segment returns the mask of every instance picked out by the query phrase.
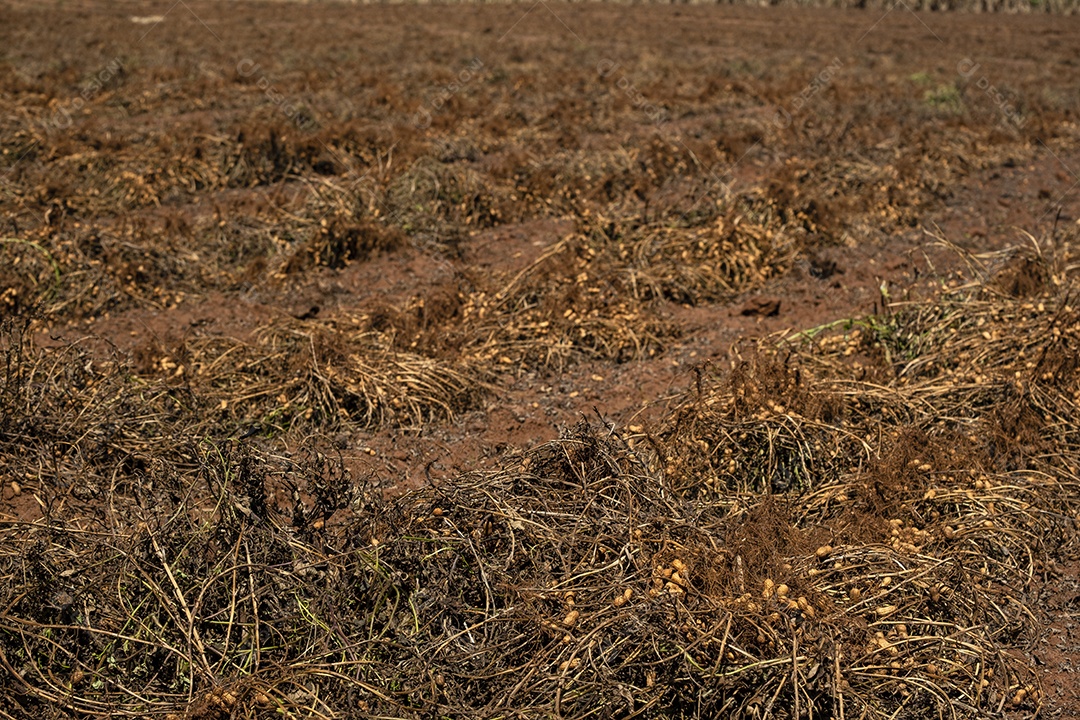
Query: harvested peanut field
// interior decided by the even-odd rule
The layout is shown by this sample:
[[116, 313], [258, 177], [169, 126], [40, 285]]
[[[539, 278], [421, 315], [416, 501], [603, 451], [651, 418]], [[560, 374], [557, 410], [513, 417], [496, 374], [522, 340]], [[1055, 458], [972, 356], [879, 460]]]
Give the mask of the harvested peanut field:
[[[0, 718], [783, 718], [888, 719], [1077, 717], [1080, 705], [1080, 311], [1080, 19], [1066, 12], [1013, 14], [917, 11], [905, 2], [850, 8], [574, 4], [388, 5], [237, 2], [8, 2], [0, 15]], [[1025, 9], [1076, 10], [1061, 0]]]

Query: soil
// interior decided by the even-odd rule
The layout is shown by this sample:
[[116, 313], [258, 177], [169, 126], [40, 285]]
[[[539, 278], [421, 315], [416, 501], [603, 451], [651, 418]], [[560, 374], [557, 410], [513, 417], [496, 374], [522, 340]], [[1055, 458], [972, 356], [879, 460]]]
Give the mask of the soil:
[[1080, 598], [1080, 570], [1075, 563], [1070, 563], [1058, 569], [1047, 595], [1042, 602], [1054, 619], [1047, 629], [1045, 637], [1030, 653], [1031, 661], [1045, 671], [1044, 682], [1048, 691], [1047, 716], [1052, 717], [1070, 717], [1080, 703], [1080, 695], [1074, 678], [1080, 658], [1080, 628], [1077, 623], [1080, 612], [1078, 605]]
[[[172, 6], [160, 26], [131, 23], [161, 9], [146, 2], [9, 4], [2, 39], [9, 78], [2, 90], [5, 188], [0, 199], [11, 236], [84, 237], [86, 229], [120, 238], [124, 227], [160, 228], [171, 248], [220, 224], [310, 212], [320, 178], [349, 179], [342, 164], [356, 162], [381, 183], [441, 147], [444, 168], [465, 167], [483, 177], [474, 202], [485, 207], [512, 192], [505, 167], [538, 167], [567, 153], [613, 157], [632, 150], [641, 166], [653, 138], [688, 158], [709, 147], [728, 160], [698, 178], [719, 198], [770, 192], [770, 207], [810, 213], [828, 204], [783, 272], [712, 302], [654, 301], [648, 311], [675, 329], [659, 353], [630, 359], [580, 357], [562, 370], [511, 363], [492, 368], [480, 406], [442, 422], [416, 427], [332, 427], [328, 440], [354, 478], [369, 478], [389, 495], [502, 463], [565, 432], [585, 416], [622, 427], [654, 425], [706, 363], [725, 367], [751, 339], [789, 334], [884, 310], [886, 302], [931, 295], [969, 269], [964, 252], [982, 256], [1036, 240], [1045, 244], [1076, 230], [1080, 216], [1080, 150], [1075, 100], [1079, 54], [1073, 18], [912, 13], [765, 8], [575, 5], [363, 6], [191, 2]], [[271, 277], [281, 256], [222, 261], [221, 281], [204, 250], [187, 275], [151, 277], [117, 302], [80, 305], [77, 298], [37, 323], [36, 343], [45, 348], [79, 343], [101, 361], [126, 357], [135, 369], [152, 374], [154, 358], [192, 338], [221, 337], [246, 343], [271, 322], [385, 314], [416, 300], [453, 305], [462, 278], [510, 278], [532, 266], [551, 245], [580, 231], [583, 206], [607, 214], [646, 218], [672, 196], [685, 198], [676, 169], [652, 187], [631, 171], [611, 199], [585, 180], [581, 204], [542, 205], [558, 184], [527, 190], [541, 199], [518, 216], [489, 222], [464, 221], [434, 240], [394, 215], [402, 239], [338, 263], [310, 264], [284, 281]], [[113, 209], [82, 193], [98, 172], [74, 155], [108, 156], [109, 141], [128, 159], [178, 133], [202, 148], [251, 146], [272, 125], [298, 146], [292, 166], [244, 181], [155, 187], [155, 197]], [[1044, 673], [1047, 717], [1080, 716], [1075, 674], [1080, 563], [1061, 566], [1044, 605], [1056, 619], [1030, 655]], [[69, 107], [86, 77], [115, 55], [126, 55], [124, 81], [96, 92], [74, 130], [28, 132], [10, 113], [19, 106], [38, 119], [49, 117], [46, 96], [64, 93]], [[899, 174], [866, 177], [901, 187], [922, 182], [914, 157], [941, 171], [941, 186], [877, 207], [857, 185], [827, 184], [831, 145], [842, 149], [847, 167], [897, 165]], [[256, 58], [272, 87], [323, 117], [319, 140], [294, 134], [262, 90], [232, 70], [246, 57]], [[43, 514], [31, 487], [17, 495], [5, 484], [0, 510], [4, 522], [33, 522]], [[1019, 131], [978, 83], [985, 78], [1031, 116]], [[342, 160], [328, 139], [339, 130], [374, 150]], [[794, 117], [789, 136], [759, 127], [777, 104]], [[304, 438], [256, 436], [246, 441], [277, 451], [295, 451]], [[843, 114], [864, 93], [892, 105]], [[430, 128], [397, 130], [418, 109], [432, 116]], [[154, 152], [129, 168], [144, 176], [169, 155]], [[480, 57], [482, 88], [457, 70]], [[64, 44], [73, 49], [52, 60], [38, 50]], [[617, 63], [609, 77], [597, 77], [598, 61]], [[958, 62], [978, 62], [971, 76], [957, 74]], [[65, 168], [80, 168], [68, 187], [58, 175]], [[652, 107], [661, 107], [671, 120], [651, 123]], [[873, 148], [843, 139], [850, 133], [875, 141]], [[38, 148], [14, 162], [30, 140]], [[898, 220], [876, 218], [892, 208]]]

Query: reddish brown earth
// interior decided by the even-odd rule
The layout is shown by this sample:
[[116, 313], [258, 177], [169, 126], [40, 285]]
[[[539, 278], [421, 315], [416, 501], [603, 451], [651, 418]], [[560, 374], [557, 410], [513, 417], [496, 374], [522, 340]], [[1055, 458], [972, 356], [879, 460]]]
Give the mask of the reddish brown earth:
[[[418, 427], [329, 427], [325, 432], [355, 477], [371, 477], [390, 493], [499, 463], [508, 455], [554, 438], [583, 416], [648, 427], [691, 382], [701, 363], [727, 364], [750, 339], [800, 331], [883, 310], [883, 285], [894, 300], [928, 295], [967, 268], [957, 252], [934, 241], [938, 236], [975, 255], [1037, 240], [1047, 247], [1076, 231], [1080, 210], [1077, 20], [1070, 18], [918, 14], [898, 6], [888, 13], [667, 6], [523, 5], [427, 7], [194, 3], [173, 5], [160, 26], [133, 24], [128, 17], [154, 15], [166, 7], [143, 2], [59, 4], [8, 3], [3, 24], [2, 145], [4, 235], [37, 239], [59, 257], [66, 277], [76, 277], [87, 257], [63, 252], [96, 231], [147, 256], [159, 248], [169, 262], [129, 286], [123, 270], [106, 262], [95, 291], [115, 298], [92, 302], [76, 292], [38, 321], [37, 342], [44, 347], [82, 342], [103, 360], [115, 352], [149, 374], [163, 349], [196, 337], [228, 337], [247, 342], [258, 329], [280, 321], [372, 314], [454, 294], [462, 273], [510, 279], [579, 227], [585, 209], [611, 217], [676, 217], [695, 208], [694, 197], [725, 200], [758, 193], [772, 205], [814, 214], [788, 269], [719, 301], [684, 305], [660, 299], [647, 310], [679, 330], [660, 352], [625, 362], [582, 356], [565, 368], [493, 367], [481, 406], [440, 423]], [[432, 242], [395, 214], [386, 223], [406, 240], [329, 267], [316, 262], [278, 278], [275, 271], [334, 206], [314, 203], [322, 181], [364, 199], [353, 180], [361, 174], [385, 190], [412, 165], [435, 157], [452, 172], [464, 167], [480, 177], [476, 205], [501, 202], [520, 211], [482, 222], [446, 211], [442, 229], [456, 232], [454, 243]], [[1057, 619], [1031, 654], [1046, 672], [1049, 718], [1080, 715], [1073, 663], [1077, 661], [1077, 568], [1062, 566], [1045, 605]], [[298, 132], [260, 90], [233, 70], [245, 57], [257, 60], [276, 90], [322, 118], [317, 134]], [[198, 164], [214, 153], [274, 160], [263, 139], [280, 133], [285, 167], [226, 183]], [[53, 107], [71, 107], [84, 82], [117, 55], [125, 57], [124, 81], [105, 82], [70, 128], [41, 130]], [[567, 152], [600, 159], [638, 152], [629, 170], [576, 171], [563, 158]], [[31, 487], [15, 497], [5, 485], [0, 516], [32, 521], [41, 515]], [[984, 78], [1025, 108], [1026, 124], [1018, 130], [977, 83]], [[790, 109], [836, 58], [839, 70], [801, 103], [789, 128], [769, 124], [776, 107]], [[227, 252], [200, 246], [216, 226], [238, 227]], [[433, 105], [471, 58], [481, 58], [484, 69]], [[111, 157], [144, 180], [151, 193], [99, 166]], [[529, 162], [555, 165], [554, 180], [520, 179]], [[297, 217], [292, 240], [276, 246], [265, 238]], [[252, 439], [285, 450], [302, 439], [287, 435]], [[865, 186], [833, 182], [865, 166]], [[651, 142], [680, 161], [645, 160]], [[650, 107], [662, 107], [674, 119], [656, 126], [650, 122]], [[577, 181], [578, 202], [561, 202], [557, 192]], [[190, 166], [176, 182], [163, 179], [173, 162]], [[619, 64], [608, 79], [595, 70], [608, 57]], [[419, 110], [433, 116], [430, 128], [409, 123]], [[979, 65], [969, 78], [956, 69], [968, 57]], [[358, 203], [372, 224], [386, 216]], [[183, 260], [189, 242], [202, 259]], [[924, 183], [912, 197], [900, 189]]]

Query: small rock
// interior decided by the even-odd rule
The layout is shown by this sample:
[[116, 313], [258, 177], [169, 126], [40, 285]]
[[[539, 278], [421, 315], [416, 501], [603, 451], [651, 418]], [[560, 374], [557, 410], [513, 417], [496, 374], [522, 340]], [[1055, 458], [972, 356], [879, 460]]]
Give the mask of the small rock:
[[744, 304], [741, 310], [742, 316], [750, 316], [771, 317], [779, 314], [781, 304], [779, 299], [765, 296], [759, 296], [757, 297], [749, 298]]

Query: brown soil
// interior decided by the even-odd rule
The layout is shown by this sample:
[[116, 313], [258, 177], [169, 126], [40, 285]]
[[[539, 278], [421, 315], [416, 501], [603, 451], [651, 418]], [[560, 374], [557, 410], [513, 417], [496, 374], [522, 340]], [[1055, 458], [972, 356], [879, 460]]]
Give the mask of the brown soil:
[[[249, 442], [275, 453], [298, 452], [317, 433], [355, 478], [369, 478], [388, 495], [505, 463], [589, 418], [624, 427], [656, 427], [705, 363], [725, 368], [756, 340], [884, 311], [886, 303], [932, 296], [969, 269], [967, 258], [1037, 241], [1048, 248], [1075, 233], [1080, 216], [1077, 47], [1069, 19], [824, 10], [605, 5], [355, 6], [192, 2], [172, 7], [159, 27], [129, 21], [161, 10], [144, 2], [11, 6], [0, 37], [6, 49], [0, 91], [4, 234], [41, 244], [61, 266], [61, 294], [38, 304], [34, 337], [42, 349], [79, 344], [99, 363], [119, 358], [148, 378], [162, 374], [161, 358], [205, 340], [254, 345], [269, 326], [359, 319], [365, 329], [386, 330], [396, 348], [451, 363], [479, 348], [461, 308], [489, 296], [535, 266], [557, 242], [587, 234], [596, 217], [620, 224], [628, 236], [659, 227], [676, 227], [702, 209], [792, 234], [794, 251], [772, 273], [705, 300], [645, 297], [640, 316], [668, 328], [658, 348], [627, 357], [578, 350], [550, 365], [507, 353], [484, 360], [481, 400], [434, 422], [366, 426], [344, 422], [279, 433], [258, 428]], [[1057, 619], [1031, 653], [1048, 689], [1046, 716], [1072, 717], [1080, 712], [1072, 665], [1080, 654], [1074, 623], [1079, 564], [1061, 565], [1045, 605]], [[36, 271], [4, 279], [20, 291], [6, 311], [24, 311], [40, 300], [50, 267], [24, 246], [16, 251]], [[33, 523], [43, 515], [32, 486], [15, 495], [4, 485], [0, 521]], [[317, 121], [317, 130], [298, 129], [258, 84], [260, 80]], [[81, 88], [118, 56], [124, 66], [78, 102]], [[980, 83], [1023, 110], [1022, 128]], [[242, 436], [253, 417], [233, 419], [222, 435]], [[260, 65], [251, 77], [236, 70], [247, 59]], [[968, 76], [956, 69], [969, 59], [979, 64]], [[776, 125], [778, 107], [792, 122]]]

